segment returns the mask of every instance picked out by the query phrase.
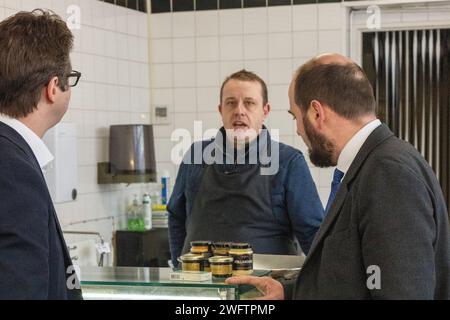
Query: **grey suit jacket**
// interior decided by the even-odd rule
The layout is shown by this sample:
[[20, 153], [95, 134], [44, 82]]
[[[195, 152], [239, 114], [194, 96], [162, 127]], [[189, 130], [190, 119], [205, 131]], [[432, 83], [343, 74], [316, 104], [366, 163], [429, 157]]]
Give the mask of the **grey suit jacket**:
[[296, 295], [296, 299], [450, 299], [450, 244], [448, 214], [440, 186], [431, 168], [419, 153], [409, 144], [395, 137], [386, 125], [382, 125], [371, 134], [362, 147], [346, 174], [334, 201], [325, 219], [316, 236], [298, 279]]

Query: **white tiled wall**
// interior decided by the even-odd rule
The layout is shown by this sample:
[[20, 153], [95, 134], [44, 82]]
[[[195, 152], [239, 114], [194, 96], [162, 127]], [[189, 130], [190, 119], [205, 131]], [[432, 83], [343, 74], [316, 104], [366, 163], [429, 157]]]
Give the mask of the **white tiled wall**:
[[[218, 110], [220, 86], [227, 75], [244, 68], [254, 71], [266, 81], [269, 91], [269, 99], [273, 110], [266, 124], [272, 129], [279, 129], [281, 141], [299, 148], [307, 155], [306, 147], [296, 133], [295, 123], [287, 112], [289, 107], [287, 93], [293, 72], [305, 61], [323, 51], [344, 53], [344, 9], [338, 4], [306, 5], [175, 13], [155, 14], [151, 16], [152, 71], [151, 94], [153, 105], [173, 105], [171, 125], [157, 127], [159, 151], [168, 146], [172, 129], [185, 128], [192, 132], [194, 120], [204, 120], [204, 129], [221, 127], [221, 121]], [[327, 201], [333, 169], [324, 170], [310, 167], [323, 201]], [[158, 164], [170, 169], [175, 175], [177, 167], [169, 161]]]
[[[151, 38], [152, 48], [151, 71], [153, 80], [150, 84], [152, 92], [152, 105], [173, 105], [171, 125], [157, 127], [157, 135], [161, 144], [170, 144], [170, 135], [173, 129], [184, 128], [192, 131], [194, 120], [205, 120], [204, 127], [220, 127], [221, 121], [218, 111], [220, 85], [226, 76], [244, 67], [259, 74], [268, 84], [270, 102], [272, 106], [272, 112], [266, 124], [272, 129], [279, 129], [281, 141], [299, 148], [308, 160], [307, 149], [300, 137], [296, 135], [295, 124], [287, 113], [288, 105], [287, 91], [292, 74], [300, 65], [319, 53], [332, 52], [347, 54], [357, 39], [349, 35], [350, 18], [347, 9], [338, 3], [302, 5], [210, 11], [156, 14], [151, 16]], [[416, 5], [414, 12], [405, 10], [389, 11], [382, 10], [382, 23], [391, 26], [418, 26], [448, 23], [450, 17], [447, 10], [442, 11], [433, 9], [431, 5]], [[324, 206], [329, 195], [333, 169], [318, 169], [310, 164], [311, 171]], [[168, 161], [159, 164], [176, 174], [177, 166]], [[365, 24], [367, 17], [354, 16], [353, 24]]]
[[[55, 205], [63, 229], [95, 231], [100, 231], [107, 241], [111, 240], [113, 228], [119, 227], [124, 220], [120, 216], [124, 214], [125, 204], [135, 193], [140, 194], [149, 185], [141, 185], [126, 187], [122, 185], [114, 186], [101, 186], [97, 184], [97, 162], [108, 161], [108, 144], [109, 126], [115, 124], [150, 123], [149, 81], [148, 70], [148, 19], [146, 14], [94, 0], [0, 0], [0, 21], [20, 10], [31, 10], [37, 8], [50, 8], [65, 19], [69, 16], [66, 12], [69, 5], [78, 5], [81, 10], [81, 30], [73, 30], [75, 37], [75, 46], [72, 56], [73, 69], [80, 71], [83, 75], [79, 85], [72, 90], [72, 98], [69, 109], [63, 121], [76, 123], [78, 135], [79, 197], [76, 202]], [[96, 220], [101, 220], [84, 223], [78, 222]]]

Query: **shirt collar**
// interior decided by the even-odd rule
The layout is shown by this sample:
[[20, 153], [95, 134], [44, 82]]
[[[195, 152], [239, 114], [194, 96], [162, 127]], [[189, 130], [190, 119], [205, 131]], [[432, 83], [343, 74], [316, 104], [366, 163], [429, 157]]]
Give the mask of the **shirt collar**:
[[342, 150], [337, 163], [337, 169], [341, 171], [346, 174], [352, 163], [362, 146], [370, 135], [375, 129], [381, 125], [381, 122], [378, 118], [365, 126], [356, 133], [349, 141]]
[[0, 122], [4, 123], [16, 131], [27, 143], [31, 149], [37, 160], [42, 170], [55, 158], [53, 156], [43, 141], [30, 129], [24, 124], [16, 119], [8, 117], [4, 115], [0, 114]]

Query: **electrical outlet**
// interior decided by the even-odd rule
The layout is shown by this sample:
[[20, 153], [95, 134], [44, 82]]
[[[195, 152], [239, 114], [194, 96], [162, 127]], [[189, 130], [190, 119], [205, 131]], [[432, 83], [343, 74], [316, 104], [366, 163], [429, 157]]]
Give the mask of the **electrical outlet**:
[[158, 125], [167, 125], [171, 124], [171, 114], [170, 110], [169, 105], [155, 105], [153, 108], [153, 124]]

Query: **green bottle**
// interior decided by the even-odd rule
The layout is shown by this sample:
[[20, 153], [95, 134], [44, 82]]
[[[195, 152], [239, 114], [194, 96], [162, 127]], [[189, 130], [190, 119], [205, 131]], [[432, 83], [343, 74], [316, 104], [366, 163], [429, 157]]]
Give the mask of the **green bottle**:
[[130, 231], [141, 232], [145, 231], [145, 225], [144, 216], [142, 210], [142, 206], [139, 205], [138, 197], [137, 195], [133, 196], [135, 197], [132, 204], [128, 209], [127, 217], [128, 223], [128, 230]]

